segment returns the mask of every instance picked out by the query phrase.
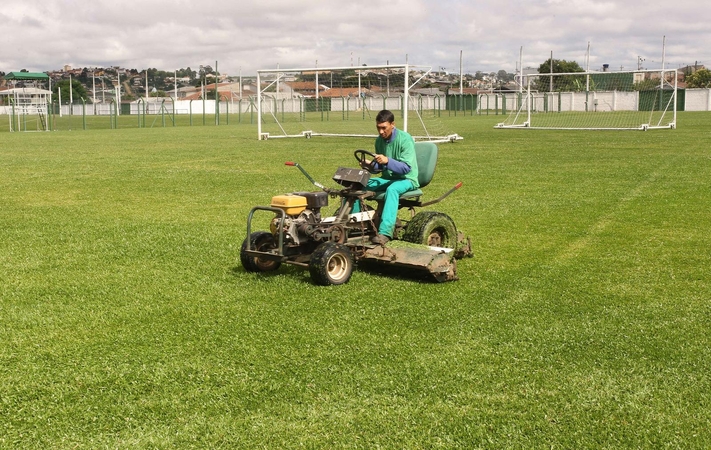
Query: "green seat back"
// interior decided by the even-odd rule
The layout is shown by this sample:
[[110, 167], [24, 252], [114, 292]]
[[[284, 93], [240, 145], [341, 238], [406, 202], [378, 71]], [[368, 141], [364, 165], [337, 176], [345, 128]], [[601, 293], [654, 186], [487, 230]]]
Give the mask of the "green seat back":
[[434, 175], [438, 156], [438, 148], [435, 143], [422, 141], [422, 142], [415, 142], [415, 149], [418, 168], [418, 177], [419, 187], [422, 188], [428, 185], [431, 181]]

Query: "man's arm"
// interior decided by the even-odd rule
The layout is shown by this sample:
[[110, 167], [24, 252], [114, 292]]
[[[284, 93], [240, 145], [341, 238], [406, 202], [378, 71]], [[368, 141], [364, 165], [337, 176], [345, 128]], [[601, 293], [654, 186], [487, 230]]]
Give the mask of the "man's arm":
[[[411, 170], [411, 166], [404, 162], [397, 160], [393, 158], [389, 158], [384, 155], [377, 154], [375, 159], [372, 162], [372, 167], [377, 170], [387, 169], [396, 174], [403, 175], [408, 174]], [[371, 164], [371, 160], [365, 160], [361, 165], [364, 169]]]
[[411, 168], [407, 163], [397, 160], [393, 158], [388, 158], [386, 165], [381, 165], [376, 162], [377, 168], [386, 168], [396, 174], [404, 175], [410, 172]]

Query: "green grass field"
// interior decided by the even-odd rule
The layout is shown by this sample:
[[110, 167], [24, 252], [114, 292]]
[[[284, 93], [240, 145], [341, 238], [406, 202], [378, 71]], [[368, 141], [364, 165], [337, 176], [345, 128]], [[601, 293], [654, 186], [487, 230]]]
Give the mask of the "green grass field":
[[313, 188], [299, 171], [282, 163], [295, 160], [326, 185], [337, 167], [354, 164], [353, 149], [372, 147], [369, 139], [257, 140], [254, 124], [107, 130], [108, 118], [88, 129], [47, 133], [8, 133], [6, 116], [0, 138], [0, 448], [9, 448], [617, 448], [710, 448], [711, 442], [711, 153], [709, 113], [680, 113], [676, 131], [577, 132], [493, 129], [502, 116], [442, 117], [443, 124], [466, 140], [442, 145], [437, 173], [425, 194], [434, 198], [461, 180], [464, 187], [433, 209], [444, 211], [472, 238], [475, 257], [459, 261], [459, 282], [439, 284], [359, 268], [346, 286], [317, 287], [303, 269], [287, 266], [272, 274], [247, 274], [238, 263], [248, 209], [282, 193]]

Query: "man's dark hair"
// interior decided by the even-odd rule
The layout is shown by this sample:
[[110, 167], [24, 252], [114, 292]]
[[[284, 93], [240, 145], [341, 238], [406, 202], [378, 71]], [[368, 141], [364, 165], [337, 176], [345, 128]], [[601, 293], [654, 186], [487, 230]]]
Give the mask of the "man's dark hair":
[[394, 114], [391, 111], [387, 110], [382, 110], [377, 114], [376, 119], [376, 123], [382, 123], [386, 122], [393, 123], [395, 120]]

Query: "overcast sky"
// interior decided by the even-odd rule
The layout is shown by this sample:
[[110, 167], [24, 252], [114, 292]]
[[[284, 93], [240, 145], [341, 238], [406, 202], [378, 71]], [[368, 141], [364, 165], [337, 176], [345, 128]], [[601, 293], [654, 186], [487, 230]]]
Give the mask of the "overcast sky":
[[[0, 9], [0, 71], [44, 71], [72, 67], [99, 67], [118, 66], [130, 69], [156, 68], [165, 71], [218, 63], [220, 73], [250, 75], [261, 69], [308, 67], [337, 67], [361, 64], [374, 65], [411, 63], [459, 73], [461, 50], [464, 73], [499, 71], [513, 72], [518, 68], [521, 46], [523, 67], [537, 67], [553, 53], [554, 59], [572, 60], [585, 67], [587, 47], [590, 43], [590, 69], [598, 69], [609, 63], [611, 70], [636, 69], [641, 56], [643, 68], [661, 68], [663, 52], [667, 69], [697, 63], [711, 66], [711, 10], [705, 0], [527, 0], [384, 0], [363, 3], [353, 0], [188, 0], [37, 0], [3, 0]], [[662, 43], [666, 35], [666, 52]]]

